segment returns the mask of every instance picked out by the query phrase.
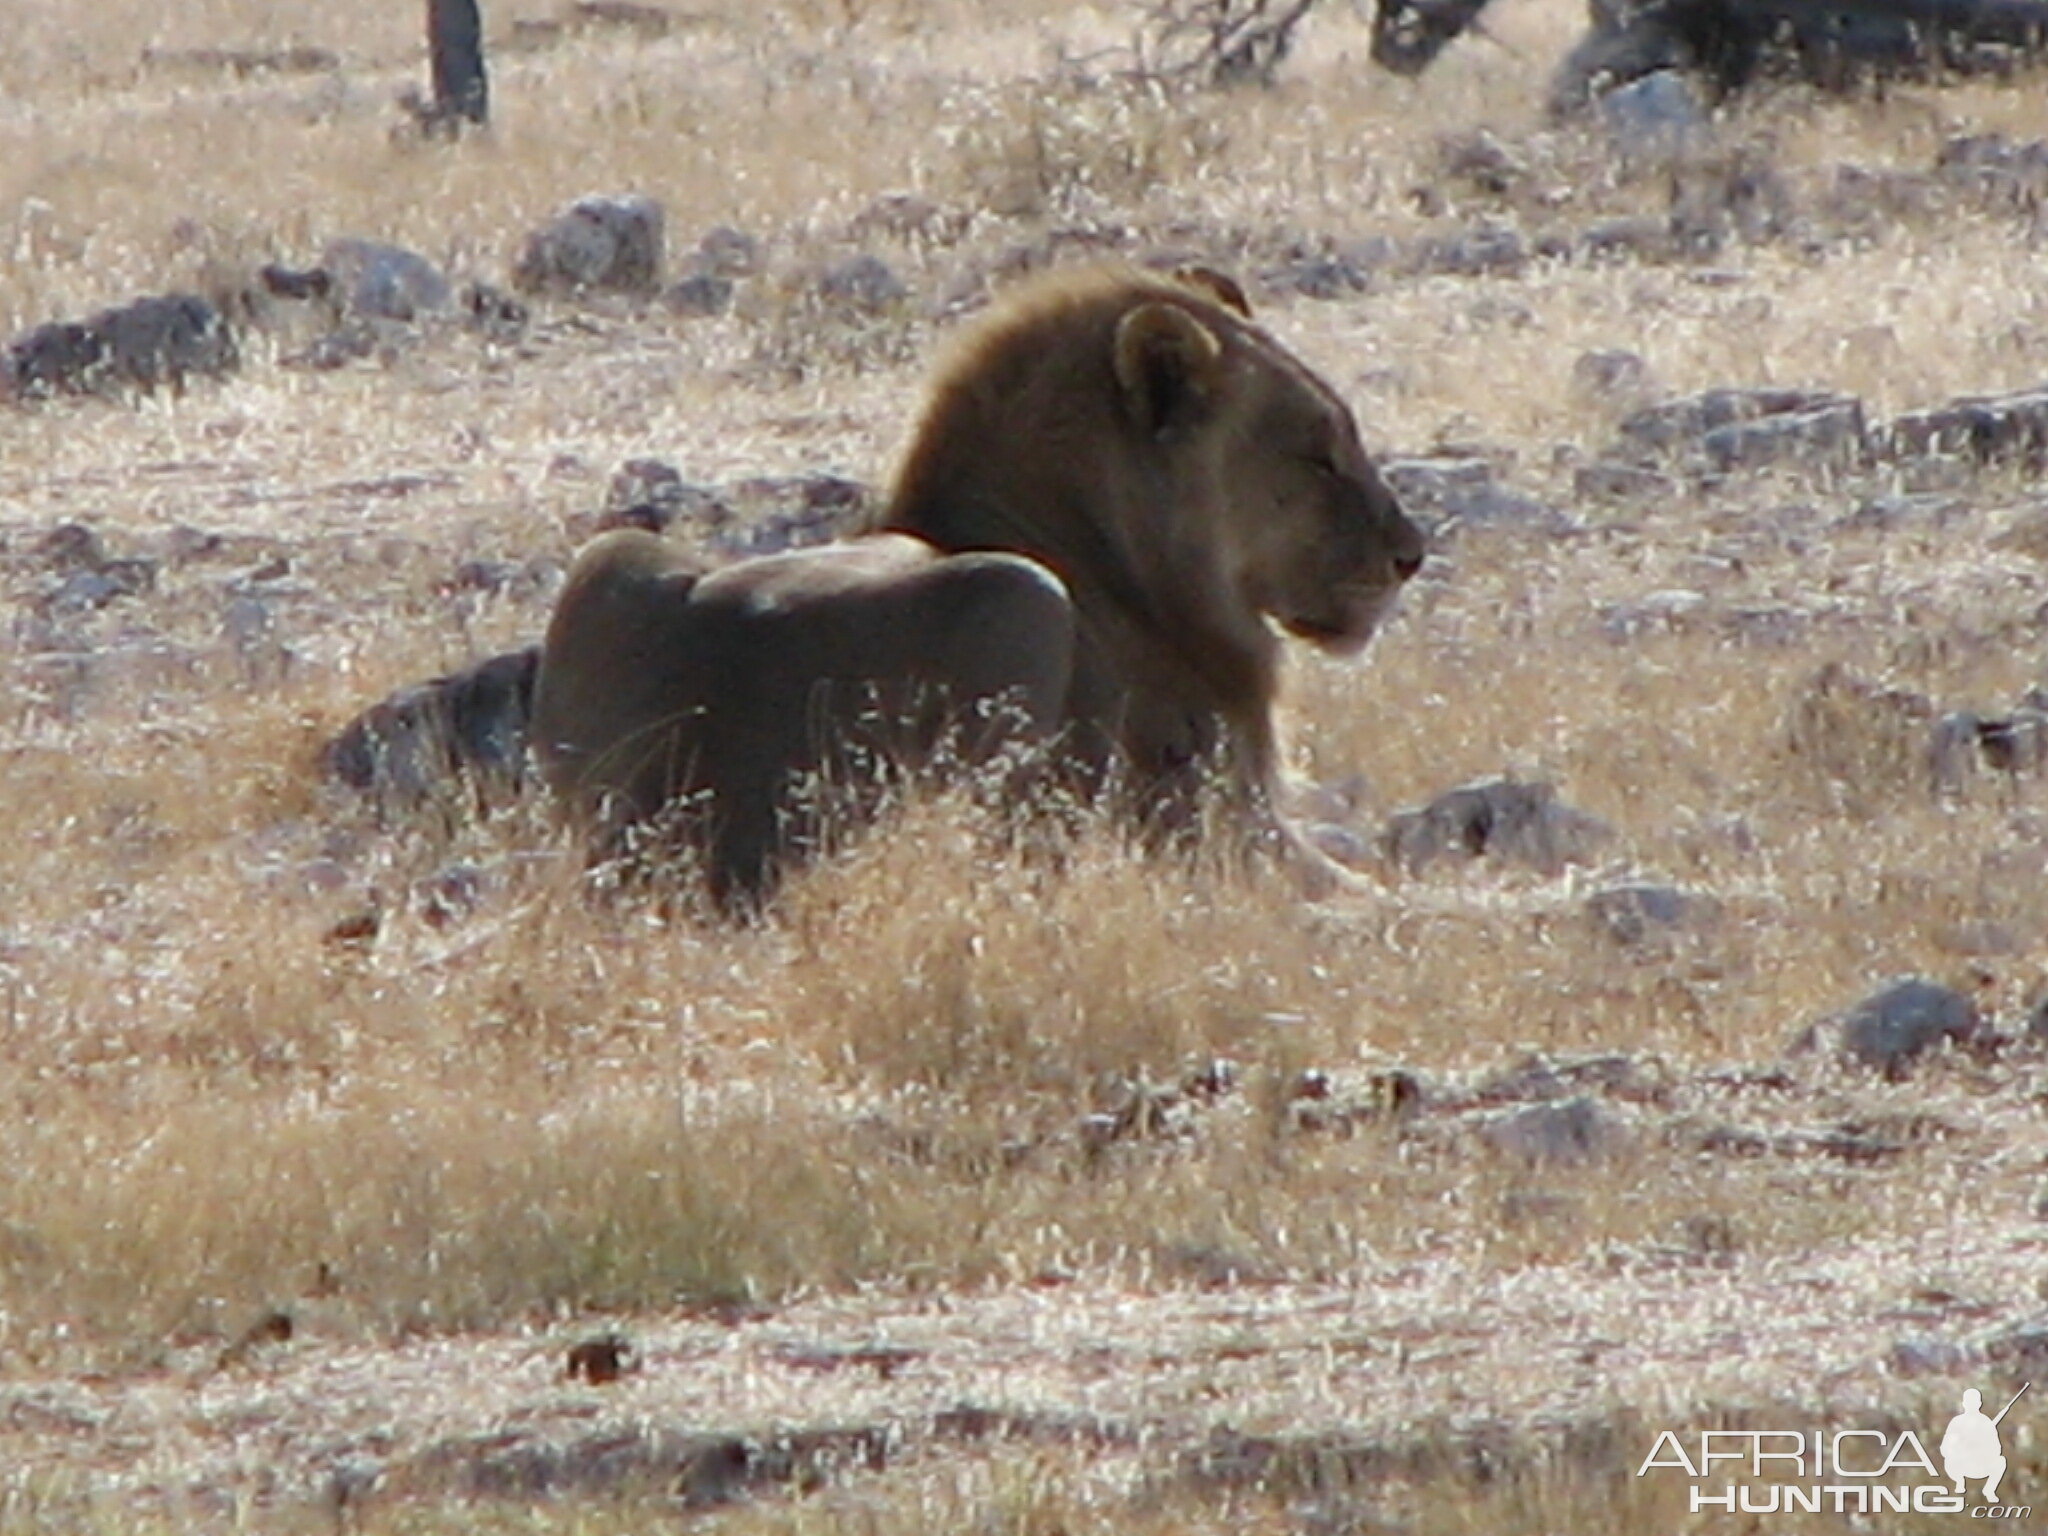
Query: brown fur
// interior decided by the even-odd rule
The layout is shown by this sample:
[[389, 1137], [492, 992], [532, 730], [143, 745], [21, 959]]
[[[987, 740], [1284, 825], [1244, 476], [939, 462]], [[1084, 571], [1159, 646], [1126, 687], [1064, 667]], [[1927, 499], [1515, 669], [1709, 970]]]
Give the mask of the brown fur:
[[1249, 320], [1235, 285], [1203, 273], [1169, 276], [1110, 266], [1037, 279], [969, 332], [944, 365], [875, 533], [831, 547], [747, 562], [704, 577], [663, 542], [637, 530], [605, 535], [581, 555], [549, 627], [536, 688], [534, 742], [545, 775], [578, 816], [612, 841], [679, 804], [715, 891], [729, 903], [762, 895], [780, 858], [814, 834], [791, 800], [802, 780], [853, 771], [865, 757], [922, 757], [966, 721], [970, 760], [1018, 738], [1058, 741], [1057, 760], [1084, 792], [1120, 783], [1127, 807], [1150, 827], [1191, 826], [1202, 785], [1213, 782], [1254, 837], [1280, 831], [1271, 807], [1278, 642], [1267, 621], [1336, 652], [1361, 648], [1396, 590], [1421, 562], [1422, 540], [1368, 462], [1351, 416], [1329, 387]]
[[1267, 620], [1332, 652], [1355, 653], [1423, 557], [1423, 541], [1369, 461], [1351, 414], [1332, 389], [1251, 320], [1237, 285], [1201, 270], [1168, 276], [1113, 266], [1058, 274], [1026, 288], [962, 339], [941, 369], [880, 525], [952, 550], [1000, 549], [1026, 555], [1059, 574], [1072, 596], [1079, 636], [1064, 718], [1069, 758], [1095, 780], [1119, 773], [1148, 825], [1188, 824], [1199, 785], [1209, 781], [1269, 833], [1276, 752], [1272, 716], [1281, 648]]

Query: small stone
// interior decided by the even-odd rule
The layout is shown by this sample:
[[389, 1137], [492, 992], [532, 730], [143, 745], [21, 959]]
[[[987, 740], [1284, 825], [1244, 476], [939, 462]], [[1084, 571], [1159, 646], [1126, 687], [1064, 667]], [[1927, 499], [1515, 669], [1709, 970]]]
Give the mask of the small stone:
[[1415, 244], [1408, 253], [1408, 265], [1416, 274], [1465, 277], [1514, 276], [1524, 271], [1533, 256], [1527, 241], [1514, 229], [1500, 226], [1484, 225], [1462, 233], [1426, 237]]
[[718, 226], [706, 232], [699, 242], [698, 255], [701, 270], [716, 276], [733, 279], [757, 275], [763, 269], [764, 259], [760, 243], [751, 236], [730, 226]]
[[1625, 1127], [1593, 1098], [1583, 1095], [1559, 1102], [1547, 1102], [1480, 1118], [1478, 1133], [1482, 1140], [1499, 1153], [1534, 1165], [1580, 1164], [1604, 1158], [1618, 1152], [1628, 1139]]
[[852, 240], [866, 240], [877, 236], [898, 241], [952, 244], [961, 238], [971, 221], [968, 215], [948, 210], [930, 199], [913, 193], [895, 192], [879, 195], [849, 222], [847, 233]]
[[211, 301], [188, 293], [146, 298], [102, 312], [83, 322], [54, 322], [25, 333], [0, 353], [0, 396], [29, 400], [60, 394], [90, 394], [184, 386], [193, 376], [222, 377], [239, 366], [239, 352], [225, 317]]
[[2032, 708], [2022, 708], [2003, 718], [1979, 720], [1977, 724], [1977, 745], [1985, 765], [1993, 771], [2007, 774], [2036, 773], [2048, 767], [2048, 713]]
[[1962, 398], [1936, 409], [1905, 414], [1894, 420], [1887, 435], [1887, 449], [1894, 459], [1957, 458], [1978, 466], [2010, 462], [2035, 472], [2048, 465], [2048, 390], [2030, 390], [1999, 396]]
[[1370, 270], [1341, 256], [1301, 258], [1260, 272], [1259, 279], [1262, 285], [1273, 292], [1326, 301], [1352, 297], [1366, 291], [1371, 283]]
[[890, 267], [877, 256], [862, 254], [838, 262], [827, 268], [819, 279], [818, 290], [829, 301], [860, 311], [881, 312], [903, 302], [909, 295], [908, 288]]
[[607, 510], [647, 504], [679, 508], [684, 501], [686, 488], [683, 476], [673, 465], [656, 458], [637, 458], [624, 462], [611, 478], [605, 502]]
[[682, 316], [704, 318], [723, 315], [731, 309], [735, 292], [733, 280], [713, 272], [697, 272], [684, 277], [666, 291], [662, 301], [670, 311]]
[[660, 203], [644, 196], [594, 197], [583, 197], [530, 236], [514, 271], [514, 286], [523, 293], [578, 294], [601, 291], [650, 295], [658, 285], [663, 259], [664, 214]]
[[42, 606], [45, 612], [56, 615], [97, 611], [122, 594], [119, 586], [95, 570], [79, 570], [72, 573], [46, 598]]
[[1436, 145], [1437, 179], [1441, 182], [1451, 182], [1488, 197], [1507, 197], [1528, 179], [1527, 167], [1490, 130], [1483, 128], [1441, 137]]
[[1701, 438], [1700, 445], [1709, 464], [1719, 472], [1752, 471], [1790, 466], [1844, 470], [1858, 467], [1867, 455], [1868, 437], [1862, 403], [1846, 399], [1809, 411], [1783, 413], [1713, 429]]
[[532, 646], [485, 660], [467, 669], [398, 691], [361, 713], [325, 745], [320, 759], [324, 773], [334, 781], [367, 794], [387, 811], [402, 812], [466, 798], [485, 800], [522, 790], [531, 777], [527, 732], [540, 647]]
[[2016, 141], [2003, 134], [1992, 133], [1953, 138], [1943, 145], [1936, 160], [1936, 174], [1944, 183], [1967, 190], [1989, 204], [2006, 207], [2031, 208], [2048, 198], [2048, 141]]
[[1839, 1016], [1805, 1028], [1793, 1043], [1794, 1054], [1807, 1054], [1831, 1042], [1843, 1060], [1882, 1071], [1890, 1080], [1902, 1079], [1914, 1063], [1943, 1042], [1969, 1047], [1983, 1043], [1986, 1027], [1974, 1003], [1961, 992], [1917, 976], [1894, 981]]
[[446, 277], [431, 261], [415, 252], [396, 246], [351, 237], [333, 240], [323, 253], [321, 265], [330, 275], [344, 314], [408, 322], [449, 309], [454, 293]]
[[1473, 783], [1451, 790], [1419, 809], [1399, 813], [1390, 819], [1379, 843], [1385, 856], [1413, 875], [1445, 857], [1490, 859], [1526, 865], [1549, 877], [1570, 865], [1587, 862], [1613, 835], [1605, 823], [1558, 801], [1553, 785], [1503, 779]]
[[1711, 119], [1688, 78], [1676, 69], [1656, 70], [1602, 95], [1596, 105], [1597, 115], [1615, 149], [1625, 161], [1644, 164], [1666, 163], [1702, 146], [1710, 137]]
[[1688, 628], [1709, 608], [1706, 594], [1690, 588], [1670, 588], [1653, 591], [1632, 602], [1606, 605], [1600, 612], [1601, 629], [1609, 639], [1620, 642], [1634, 639], [1643, 634], [1673, 632]]
[[1623, 459], [1604, 456], [1574, 471], [1573, 479], [1574, 493], [1576, 499], [1602, 501], [1660, 501], [1677, 494], [1680, 488], [1679, 482], [1655, 468]]
[[1631, 948], [1710, 922], [1718, 913], [1718, 903], [1676, 887], [1650, 884], [1627, 884], [1604, 888], [1587, 899], [1586, 910], [1593, 923], [1616, 944]]

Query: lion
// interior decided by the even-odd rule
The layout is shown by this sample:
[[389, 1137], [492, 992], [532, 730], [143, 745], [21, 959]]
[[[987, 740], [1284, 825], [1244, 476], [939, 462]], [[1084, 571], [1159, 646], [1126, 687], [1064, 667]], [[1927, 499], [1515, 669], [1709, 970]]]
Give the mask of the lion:
[[1273, 719], [1285, 633], [1339, 656], [1362, 650], [1425, 555], [1423, 536], [1379, 476], [1338, 393], [1255, 322], [1237, 285], [1217, 275], [1102, 264], [1029, 279], [962, 334], [940, 366], [889, 495], [866, 529], [839, 543], [700, 573], [680, 551], [637, 529], [604, 534], [579, 556], [550, 623], [535, 684], [533, 742], [544, 777], [606, 850], [667, 817], [702, 856], [714, 896], [726, 907], [756, 905], [817, 833], [798, 805], [805, 789], [875, 763], [984, 762], [1020, 747], [1034, 750], [1045, 772], [1086, 797], [1106, 797], [1149, 834], [1171, 838], [1201, 828], [1211, 795], [1246, 846], [1270, 848], [1317, 884], [1336, 869], [1291, 833], [1275, 807], [1279, 756]]

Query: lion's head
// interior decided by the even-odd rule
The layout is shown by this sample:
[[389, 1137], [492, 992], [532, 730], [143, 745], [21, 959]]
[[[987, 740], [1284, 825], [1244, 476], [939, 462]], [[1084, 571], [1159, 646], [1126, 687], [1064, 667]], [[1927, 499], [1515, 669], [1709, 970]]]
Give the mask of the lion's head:
[[1073, 714], [1143, 776], [1219, 753], [1259, 779], [1269, 771], [1278, 649], [1273, 626], [1334, 653], [1361, 649], [1424, 557], [1424, 540], [1372, 466], [1352, 415], [1333, 388], [1254, 322], [1235, 284], [1206, 272], [1171, 274], [1107, 265], [1033, 281], [962, 338], [941, 370], [881, 522], [949, 549], [998, 548], [1026, 554], [1047, 564], [1073, 591], [1082, 637]]

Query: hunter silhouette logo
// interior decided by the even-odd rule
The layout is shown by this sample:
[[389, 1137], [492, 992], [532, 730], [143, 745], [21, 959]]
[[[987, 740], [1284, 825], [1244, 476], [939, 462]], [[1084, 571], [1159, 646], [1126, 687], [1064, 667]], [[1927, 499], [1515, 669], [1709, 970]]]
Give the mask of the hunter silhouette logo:
[[[1691, 1478], [1690, 1512], [1717, 1509], [1730, 1513], [1965, 1514], [1971, 1519], [2026, 1520], [2032, 1507], [1997, 1502], [2008, 1465], [1998, 1427], [2032, 1385], [2027, 1382], [1993, 1418], [1982, 1411], [1982, 1394], [1973, 1388], [1962, 1393], [1962, 1411], [1949, 1420], [1938, 1446], [1940, 1467], [1917, 1432], [1865, 1428], [1825, 1429], [1702, 1430], [1689, 1440], [1673, 1429], [1660, 1433], [1636, 1475], [1643, 1478], [1654, 1469], [1674, 1469]], [[1981, 1482], [1983, 1503], [1971, 1503], [1967, 1485]]]
[[1964, 1493], [1966, 1480], [1984, 1479], [1983, 1497], [1988, 1504], [1997, 1504], [1998, 1488], [2007, 1466], [1997, 1427], [2030, 1386], [2027, 1382], [1994, 1418], [1988, 1418], [1981, 1412], [1981, 1394], [1973, 1388], [1964, 1392], [1962, 1402], [1963, 1411], [1951, 1420], [1939, 1445], [1945, 1473], [1953, 1480], [1957, 1494]]

